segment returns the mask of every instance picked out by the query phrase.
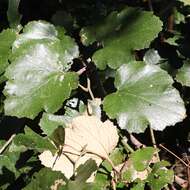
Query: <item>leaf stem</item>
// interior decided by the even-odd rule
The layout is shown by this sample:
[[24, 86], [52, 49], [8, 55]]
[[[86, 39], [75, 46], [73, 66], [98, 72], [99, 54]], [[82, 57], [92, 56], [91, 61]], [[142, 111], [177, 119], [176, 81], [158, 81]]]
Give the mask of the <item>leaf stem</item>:
[[[150, 127], [149, 126], [151, 138], [153, 145], [153, 146], [156, 150], [157, 148], [154, 132], [153, 129]], [[157, 149], [156, 154], [157, 160], [160, 161], [160, 159], [159, 154]]]
[[0, 150], [0, 154], [2, 154], [6, 149], [12, 141], [13, 139], [16, 135], [17, 134], [15, 134], [11, 135], [11, 136], [8, 140], [3, 146]]

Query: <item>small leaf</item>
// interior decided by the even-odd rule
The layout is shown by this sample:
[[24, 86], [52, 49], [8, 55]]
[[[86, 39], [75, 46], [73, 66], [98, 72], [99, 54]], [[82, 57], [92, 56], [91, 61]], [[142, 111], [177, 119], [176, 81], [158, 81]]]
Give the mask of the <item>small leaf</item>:
[[37, 134], [28, 127], [26, 127], [25, 130], [25, 134], [19, 134], [14, 138], [13, 143], [18, 146], [23, 146], [27, 149], [34, 149], [40, 152], [43, 152], [45, 150], [49, 150], [53, 152], [57, 151], [56, 150], [55, 146], [51, 143], [49, 139], [42, 137], [41, 136]]
[[145, 147], [147, 148], [143, 148], [138, 150], [134, 152], [130, 155], [130, 159], [131, 159], [135, 169], [138, 171], [142, 171], [146, 169], [148, 166], [151, 160], [152, 159], [155, 152], [155, 149], [152, 147]]
[[151, 12], [141, 11], [140, 9], [127, 7], [120, 12], [115, 11], [110, 14], [106, 18], [95, 25], [86, 27], [82, 29], [80, 33], [83, 44], [88, 45], [93, 42], [96, 41], [102, 42], [103, 48], [97, 51], [93, 56], [93, 60], [99, 69], [105, 69], [107, 64], [112, 68], [117, 68], [123, 64], [123, 63], [127, 63], [135, 59], [134, 51], [148, 47], [151, 41], [156, 38], [162, 27], [162, 23], [158, 17], [154, 16]]
[[150, 64], [154, 65], [158, 64], [161, 59], [160, 55], [159, 55], [157, 50], [151, 49], [149, 49], [145, 54], [143, 58], [143, 59], [146, 64]]
[[178, 69], [176, 77], [176, 80], [182, 84], [184, 86], [190, 86], [190, 64], [186, 63], [185, 63], [182, 68]]
[[158, 190], [162, 189], [163, 188], [168, 184], [171, 184], [173, 182], [174, 178], [174, 174], [172, 170], [168, 170], [165, 166], [168, 166], [168, 163], [166, 161], [162, 161], [162, 162], [155, 163], [152, 171], [149, 175], [147, 180], [149, 185], [150, 185], [151, 189]]
[[59, 126], [65, 126], [66, 122], [65, 116], [57, 115], [50, 114], [46, 113], [44, 113], [41, 119], [39, 124], [45, 135], [46, 134], [47, 136], [51, 136], [55, 129]]
[[[115, 148], [111, 154], [110, 154], [109, 158], [115, 166], [120, 164], [125, 160], [125, 156], [124, 154], [120, 148]], [[106, 170], [111, 172], [113, 168], [112, 167], [110, 163], [106, 160], [102, 163], [102, 166], [106, 168]]]
[[65, 131], [63, 127], [62, 126], [58, 126], [54, 131], [52, 135], [50, 137], [53, 141], [57, 147], [58, 148], [60, 147], [58, 146], [63, 146], [65, 141]]
[[92, 160], [88, 160], [83, 164], [82, 164], [77, 168], [76, 172], [77, 174], [74, 181], [70, 180], [67, 185], [68, 190], [72, 190], [76, 189], [81, 190], [85, 190], [85, 186], [87, 185], [86, 182], [87, 180], [92, 174], [94, 172], [97, 170], [97, 166], [95, 161], [91, 159]]
[[50, 169], [46, 168], [42, 168], [39, 172], [35, 173], [32, 180], [31, 181], [23, 190], [46, 190], [55, 189], [59, 190], [59, 188], [52, 188], [55, 187], [57, 183], [57, 187], [60, 187], [64, 185], [66, 180], [64, 176], [61, 172], [53, 171]]
[[115, 80], [115, 85], [118, 91], [107, 96], [106, 96], [103, 103], [103, 107], [107, 114], [112, 118], [116, 118], [120, 127], [129, 131], [130, 132], [139, 133], [144, 131], [149, 124], [151, 128], [157, 130], [163, 130], [167, 126], [174, 125], [178, 122], [182, 121], [186, 116], [186, 112], [183, 101], [180, 96], [178, 91], [172, 86], [173, 82], [172, 78], [164, 71], [157, 66], [153, 65], [146, 65], [141, 62], [133, 62], [129, 64], [123, 65], [118, 69]]
[[10, 156], [11, 155], [8, 156], [4, 155], [0, 155], [0, 175], [4, 172], [2, 171], [4, 167], [11, 171], [12, 172], [16, 173], [16, 169], [15, 166], [16, 162], [13, 162], [13, 161]]
[[11, 52], [11, 47], [16, 38], [16, 33], [15, 31], [11, 29], [6, 29], [8, 30], [3, 30], [0, 34], [0, 75], [4, 72], [9, 63], [8, 64], [8, 59]]
[[144, 190], [145, 186], [145, 183], [143, 181], [139, 181], [135, 186], [130, 189], [133, 190]]

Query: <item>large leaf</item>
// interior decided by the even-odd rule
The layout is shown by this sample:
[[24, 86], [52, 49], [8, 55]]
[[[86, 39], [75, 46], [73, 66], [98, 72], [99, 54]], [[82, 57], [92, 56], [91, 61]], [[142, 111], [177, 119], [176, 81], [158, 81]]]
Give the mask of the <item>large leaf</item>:
[[3, 73], [8, 65], [8, 58], [11, 52], [11, 47], [16, 38], [16, 33], [15, 31], [11, 29], [9, 29], [2, 31], [0, 34], [0, 76]]
[[84, 163], [88, 160], [91, 159], [95, 160], [97, 165], [100, 165], [103, 159], [108, 159], [109, 153], [111, 153], [117, 144], [118, 138], [116, 127], [109, 121], [105, 121], [104, 123], [98, 118], [94, 116], [78, 116], [72, 120], [72, 121], [65, 130], [65, 143], [63, 147], [62, 155], [58, 158], [55, 164], [54, 163], [58, 155], [57, 154], [53, 155], [50, 151], [44, 151], [39, 157], [43, 165], [47, 167], [51, 167], [54, 165], [53, 169], [58, 171], [62, 171], [67, 178], [69, 178], [73, 175], [73, 171], [80, 165]]
[[58, 110], [62, 105], [63, 101], [69, 97], [71, 90], [77, 87], [78, 78], [76, 73], [68, 72], [67, 73], [63, 71], [63, 66], [59, 60], [59, 54], [55, 51], [54, 47], [46, 44], [36, 44], [30, 48], [26, 54], [16, 59], [8, 68], [6, 72], [6, 76], [9, 80], [6, 84], [5, 88], [4, 93], [7, 97], [5, 101], [5, 112], [7, 115], [11, 115], [19, 117], [23, 117], [34, 118], [38, 113], [44, 109], [47, 112], [54, 112]]
[[179, 69], [176, 76], [176, 80], [182, 84], [182, 85], [186, 86], [190, 86], [190, 64], [186, 63], [187, 64], [184, 64], [182, 68]]
[[78, 55], [78, 48], [72, 39], [67, 36], [65, 36], [63, 27], [56, 30], [54, 26], [46, 22], [39, 21], [35, 21], [30, 23], [24, 28], [23, 33], [19, 35], [13, 45], [12, 63], [8, 68], [5, 75], [9, 80], [6, 85], [4, 93], [7, 97], [5, 104], [5, 112], [7, 115], [11, 115], [19, 117], [23, 117], [34, 118], [40, 111], [44, 110], [52, 113], [58, 110], [62, 105], [63, 101], [69, 97], [71, 90], [77, 87], [78, 78], [76, 73], [68, 72], [69, 66], [68, 64]]
[[161, 30], [162, 24], [158, 17], [154, 16], [151, 12], [147, 12], [134, 8], [126, 8], [119, 12], [113, 12], [106, 18], [100, 22], [95, 25], [83, 28], [80, 33], [83, 44], [87, 45], [97, 40], [103, 43], [103, 49], [99, 50], [94, 54], [93, 59], [98, 68], [103, 69], [108, 65], [112, 68], [117, 68], [124, 63], [128, 63], [130, 61], [135, 59], [134, 50], [142, 49], [148, 47], [150, 43], [158, 34]]
[[117, 118], [118, 124], [123, 129], [127, 129], [129, 132], [142, 133], [149, 124], [152, 128], [156, 130], [163, 130], [167, 126], [173, 125], [177, 122], [182, 121], [186, 115], [185, 111], [184, 103], [176, 89], [172, 87], [173, 80], [165, 71], [161, 70], [158, 66], [152, 65], [146, 65], [141, 62], [132, 62], [132, 63], [123, 65], [118, 69], [115, 81], [115, 85], [118, 91], [109, 95], [105, 99], [103, 104], [105, 112], [112, 118]]

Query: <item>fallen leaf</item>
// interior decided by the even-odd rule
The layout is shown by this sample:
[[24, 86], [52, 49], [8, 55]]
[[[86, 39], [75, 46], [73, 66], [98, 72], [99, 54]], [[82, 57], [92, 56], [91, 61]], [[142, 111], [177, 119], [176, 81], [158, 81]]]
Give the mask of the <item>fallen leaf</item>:
[[[111, 153], [116, 146], [118, 141], [118, 137], [117, 130], [113, 123], [108, 120], [103, 123], [98, 117], [94, 116], [86, 116], [84, 115], [82, 116], [75, 117], [65, 130], [65, 142], [62, 153], [56, 161], [57, 154], [54, 155], [48, 150], [39, 155], [39, 158], [44, 166], [49, 167], [53, 167], [52, 169], [56, 171], [60, 171], [66, 176], [64, 177], [70, 178], [74, 174], [75, 170], [79, 165], [84, 164], [88, 159], [93, 159], [96, 163], [98, 167], [104, 159], [108, 159], [109, 154]], [[88, 182], [93, 181], [93, 179], [88, 179]]]

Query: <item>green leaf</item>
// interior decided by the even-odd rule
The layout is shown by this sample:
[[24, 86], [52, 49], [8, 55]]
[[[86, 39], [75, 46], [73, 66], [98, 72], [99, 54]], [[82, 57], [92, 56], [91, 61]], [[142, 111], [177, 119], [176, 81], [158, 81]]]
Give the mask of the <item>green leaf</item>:
[[66, 72], [70, 67], [68, 62], [72, 62], [72, 59], [78, 56], [78, 48], [72, 39], [64, 35], [64, 29], [59, 27], [59, 33], [54, 26], [46, 22], [39, 21], [35, 21], [28, 24], [23, 30], [23, 34], [19, 35], [13, 46], [12, 64], [7, 69], [5, 75], [9, 80], [5, 87], [4, 93], [7, 98], [5, 101], [5, 114], [20, 117], [27, 117], [33, 119], [40, 111], [45, 110], [46, 112], [53, 113], [57, 111], [61, 107], [63, 102], [70, 96], [71, 90], [77, 87], [78, 83], [78, 75], [73, 72]]
[[176, 80], [179, 82], [184, 86], [190, 86], [190, 64], [186, 63], [185, 63], [182, 68], [178, 69], [176, 76]]
[[[119, 148], [115, 148], [111, 154], [110, 154], [109, 158], [115, 166], [120, 164], [124, 162], [125, 158], [125, 156], [121, 149]], [[112, 167], [110, 163], [106, 160], [102, 163], [103, 167], [104, 167], [108, 170], [106, 171], [110, 171], [111, 172], [113, 168]]]
[[7, 14], [8, 19], [9, 23], [12, 28], [17, 28], [19, 26], [21, 18], [21, 15], [19, 13], [19, 6], [20, 0], [9, 0]]
[[6, 76], [9, 80], [6, 84], [4, 92], [7, 98], [5, 101], [5, 111], [6, 115], [10, 115], [20, 117], [27, 117], [32, 119], [36, 117], [40, 111], [44, 110], [51, 113], [55, 112], [61, 107], [63, 102], [69, 97], [71, 90], [77, 87], [78, 81], [78, 74], [71, 72], [63, 72], [63, 66], [59, 60], [59, 56], [55, 50], [53, 46], [49, 46], [46, 44], [37, 44], [32, 46], [25, 55], [18, 58], [10, 65], [6, 71]]
[[132, 160], [134, 167], [137, 171], [141, 171], [145, 170], [148, 166], [151, 160], [152, 159], [155, 152], [155, 149], [152, 147], [148, 147], [140, 149], [139, 149], [131, 154], [130, 157], [131, 161]]
[[108, 175], [107, 175], [104, 173], [100, 173], [102, 172], [98, 173], [97, 174], [95, 180], [94, 179], [93, 183], [90, 183], [88, 184], [88, 188], [86, 189], [93, 190], [103, 190], [107, 189], [106, 187], [110, 185], [109, 178], [108, 180]]
[[135, 186], [130, 189], [133, 190], [144, 190], [145, 186], [145, 183], [143, 181], [139, 181]]
[[100, 22], [95, 25], [86, 27], [82, 29], [80, 33], [83, 44], [88, 45], [93, 42], [96, 41], [102, 42], [104, 48], [96, 52], [93, 56], [93, 60], [99, 69], [105, 69], [106, 65], [108, 65], [112, 68], [117, 68], [123, 64], [135, 59], [134, 50], [145, 49], [143, 48], [149, 47], [150, 43], [153, 39], [157, 37], [158, 33], [162, 30], [162, 23], [159, 18], [155, 16], [150, 12], [142, 11], [136, 8], [128, 8], [128, 7], [119, 12], [115, 11], [110, 14], [107, 18]]
[[[84, 112], [84, 106], [82, 102], [75, 98], [68, 100], [65, 107], [65, 111], [64, 115], [57, 115], [46, 113], [43, 114], [39, 124], [45, 135], [46, 134], [47, 136], [51, 136], [54, 130], [59, 126], [67, 127], [65, 126], [70, 123], [71, 123], [73, 118], [79, 116], [80, 114], [81, 113], [77, 111], [77, 107], [76, 107], [79, 103], [79, 111]], [[75, 104], [74, 107], [71, 105]]]
[[[46, 168], [42, 168], [39, 172], [34, 175], [32, 181], [22, 190], [48, 190], [53, 189], [60, 190], [61, 186], [63, 186], [65, 183], [65, 179], [64, 175], [60, 172], [56, 171], [52, 171], [51, 169]], [[59, 184], [57, 189], [56, 187], [56, 183]]]
[[154, 65], [158, 64], [161, 59], [161, 58], [158, 53], [158, 51], [153, 49], [149, 49], [145, 54], [143, 58], [143, 59], [146, 64], [150, 64]]
[[76, 172], [77, 174], [74, 181], [72, 181], [70, 180], [67, 185], [67, 190], [71, 190], [75, 189], [80, 190], [86, 190], [86, 185], [87, 187], [86, 181], [92, 174], [94, 172], [97, 170], [97, 166], [95, 161], [91, 159], [89, 160], [88, 160], [83, 164], [78, 167]]
[[49, 40], [49, 42], [53, 42], [58, 41], [58, 37], [57, 39], [58, 33], [56, 29], [55, 29], [54, 25], [51, 24], [47, 22], [43, 21], [31, 21], [33, 22], [29, 22], [25, 27], [24, 26], [23, 33], [19, 35], [13, 45], [13, 49], [14, 51], [18, 48], [25, 43], [31, 43], [32, 41], [37, 42], [41, 41], [39, 40], [43, 40], [45, 41]]
[[23, 55], [27, 54], [27, 51], [28, 47], [37, 43], [41, 43], [40, 44], [45, 42], [51, 44], [55, 43], [58, 44], [54, 46], [54, 50], [58, 52], [55, 53], [59, 53], [59, 60], [62, 65], [63, 65], [63, 69], [66, 70], [70, 69], [70, 64], [75, 57], [76, 59], [79, 55], [79, 50], [77, 45], [73, 39], [66, 35], [65, 34], [65, 30], [63, 27], [59, 27], [55, 28], [54, 25], [44, 21], [32, 21], [25, 26], [23, 30], [23, 33], [19, 35], [13, 45], [13, 51], [14, 53], [13, 58]]
[[9, 154], [9, 156], [5, 155], [0, 155], [0, 174], [1, 174], [4, 172], [2, 171], [4, 167], [11, 171], [16, 173], [16, 171], [15, 164], [17, 163], [13, 162], [13, 161], [10, 156]]
[[65, 121], [65, 116], [57, 115], [50, 114], [46, 113], [44, 113], [41, 119], [39, 124], [44, 133], [48, 136], [51, 136], [55, 129], [59, 126], [65, 126], [66, 120]]
[[3, 30], [0, 34], [0, 75], [4, 72], [9, 63], [8, 64], [8, 59], [11, 52], [11, 47], [16, 38], [16, 32], [14, 30], [10, 29], [5, 29], [7, 30]]
[[40, 152], [43, 152], [45, 150], [49, 150], [53, 152], [53, 154], [56, 150], [55, 146], [51, 143], [49, 139], [45, 137], [41, 137], [41, 136], [37, 134], [28, 127], [26, 127], [25, 130], [25, 134], [19, 134], [14, 138], [13, 143], [18, 146], [20, 146], [26, 149], [34, 149]]
[[178, 122], [183, 120], [186, 116], [186, 112], [183, 101], [180, 97], [179, 93], [176, 89], [172, 87], [173, 81], [171, 77], [164, 71], [157, 66], [153, 65], [146, 65], [141, 62], [130, 62], [132, 63], [123, 65], [118, 69], [115, 80], [115, 85], [118, 91], [109, 95], [105, 97], [103, 104], [104, 109], [110, 118], [116, 118], [120, 127], [127, 130], [131, 132], [139, 133], [144, 131], [149, 124], [151, 128], [157, 130], [163, 130], [167, 126], [173, 125]]
[[50, 137], [53, 141], [57, 147], [58, 148], [61, 146], [59, 145], [63, 146], [65, 141], [65, 131], [63, 127], [62, 126], [58, 126], [54, 131], [52, 135]]
[[172, 170], [168, 170], [165, 166], [168, 166], [168, 163], [166, 161], [162, 161], [162, 162], [155, 163], [152, 171], [149, 175], [147, 180], [149, 185], [150, 185], [151, 189], [158, 190], [162, 189], [162, 188], [168, 184], [171, 184], [173, 182], [174, 178], [174, 174]]

